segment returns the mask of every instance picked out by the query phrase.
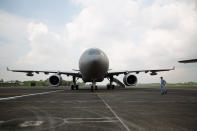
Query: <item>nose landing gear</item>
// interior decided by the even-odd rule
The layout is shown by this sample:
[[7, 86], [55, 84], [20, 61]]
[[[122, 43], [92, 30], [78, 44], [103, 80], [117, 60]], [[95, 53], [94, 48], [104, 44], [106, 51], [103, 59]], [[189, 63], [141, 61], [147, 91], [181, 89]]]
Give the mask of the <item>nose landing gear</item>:
[[98, 90], [97, 85], [96, 87], [96, 82], [94, 81], [93, 80], [91, 88], [91, 92], [94, 92], [94, 90]]
[[73, 85], [71, 85], [71, 90], [76, 90], [74, 89], [78, 90], [79, 88], [79, 87], [76, 83], [76, 78], [77, 77], [73, 76]]

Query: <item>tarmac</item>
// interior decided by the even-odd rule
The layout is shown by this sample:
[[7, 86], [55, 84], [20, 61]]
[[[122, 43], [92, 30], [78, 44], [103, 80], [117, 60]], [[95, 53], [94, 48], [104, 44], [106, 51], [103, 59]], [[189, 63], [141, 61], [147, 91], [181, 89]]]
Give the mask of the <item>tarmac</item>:
[[197, 88], [193, 87], [182, 87], [168, 88], [168, 95], [160, 95], [160, 89], [151, 87], [149, 88], [142, 87], [136, 88], [129, 88], [109, 90], [102, 88], [92, 92], [88, 89], [70, 90], [70, 87], [60, 88], [50, 88], [46, 87], [40, 88], [0, 88], [0, 131], [28, 131], [32, 130], [39, 131], [176, 131], [197, 131]]

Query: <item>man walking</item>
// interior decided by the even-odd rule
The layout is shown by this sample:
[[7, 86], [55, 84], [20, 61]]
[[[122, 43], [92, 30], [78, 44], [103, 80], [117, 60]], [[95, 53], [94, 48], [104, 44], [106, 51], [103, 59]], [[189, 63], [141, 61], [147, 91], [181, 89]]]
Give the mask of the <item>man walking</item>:
[[160, 77], [161, 79], [161, 95], [167, 94], [167, 91], [165, 85], [166, 85], [166, 81], [162, 78], [164, 77]]

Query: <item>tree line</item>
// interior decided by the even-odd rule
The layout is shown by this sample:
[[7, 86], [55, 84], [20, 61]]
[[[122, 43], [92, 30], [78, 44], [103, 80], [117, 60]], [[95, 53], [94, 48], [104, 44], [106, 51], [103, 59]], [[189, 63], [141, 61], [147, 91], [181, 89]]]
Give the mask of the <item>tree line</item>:
[[[3, 79], [0, 83], [0, 86], [49, 86], [48, 80], [41, 80], [35, 81], [37, 80], [22, 81], [17, 80], [13, 81], [8, 81], [4, 82]], [[70, 86], [74, 83], [71, 81], [62, 80], [61, 86]], [[85, 84], [81, 82], [77, 82], [77, 84], [81, 86], [85, 85]]]

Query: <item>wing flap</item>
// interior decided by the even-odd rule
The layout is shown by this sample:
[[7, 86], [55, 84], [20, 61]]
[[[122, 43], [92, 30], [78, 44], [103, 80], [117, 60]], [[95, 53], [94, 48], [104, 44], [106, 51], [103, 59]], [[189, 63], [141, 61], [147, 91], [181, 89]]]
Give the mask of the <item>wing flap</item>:
[[69, 76], [73, 76], [81, 78], [82, 77], [80, 72], [73, 72], [59, 71], [49, 71], [35, 70], [15, 70], [9, 69], [7, 66], [7, 71], [17, 72], [26, 73], [27, 73], [27, 76], [33, 76], [33, 73], [39, 74], [40, 73], [45, 73], [43, 74], [47, 75], [51, 73], [54, 73], [62, 75], [60, 74], [63, 74]]
[[151, 75], [156, 75], [158, 71], [159, 72], [166, 71], [175, 70], [175, 67], [174, 67], [170, 69], [156, 69], [144, 70], [140, 70], [126, 71], [122, 71], [112, 72], [108, 72], [106, 75], [106, 77], [116, 75], [117, 76], [121, 74], [125, 74], [125, 75], [129, 73], [134, 73], [139, 74], [141, 72], [148, 73], [149, 71]]

